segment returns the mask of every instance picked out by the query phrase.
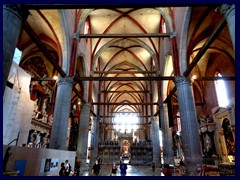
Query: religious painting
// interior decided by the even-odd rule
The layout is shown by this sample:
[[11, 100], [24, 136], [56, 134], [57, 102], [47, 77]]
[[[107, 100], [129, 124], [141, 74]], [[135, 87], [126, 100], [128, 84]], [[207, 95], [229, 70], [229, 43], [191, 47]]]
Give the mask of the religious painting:
[[58, 170], [58, 161], [60, 161], [56, 158], [52, 158], [54, 159], [51, 159], [50, 171], [53, 171]]
[[223, 121], [222, 127], [224, 131], [224, 135], [226, 143], [227, 151], [228, 151], [228, 155], [236, 156], [235, 155], [235, 144], [232, 130], [231, 129], [230, 121], [229, 121], [226, 117]]
[[130, 142], [127, 140], [123, 140], [122, 143], [122, 152], [126, 154], [130, 152]]
[[44, 172], [46, 172], [50, 171], [51, 165], [51, 159], [46, 159], [44, 168]]

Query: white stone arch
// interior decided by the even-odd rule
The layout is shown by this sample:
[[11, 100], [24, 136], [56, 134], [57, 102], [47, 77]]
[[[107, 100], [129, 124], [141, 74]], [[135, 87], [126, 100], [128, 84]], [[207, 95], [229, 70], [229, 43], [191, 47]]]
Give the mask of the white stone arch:
[[79, 33], [80, 34], [83, 29], [82, 27], [83, 27], [85, 22], [87, 18], [94, 9], [84, 9], [81, 13], [79, 20], [77, 31], [77, 33]]
[[70, 66], [71, 52], [70, 47], [71, 47], [69, 39], [69, 37], [72, 37], [69, 34], [67, 20], [65, 12], [65, 10], [59, 10], [59, 16], [61, 24], [62, 36], [63, 39], [62, 40], [63, 43], [61, 44], [62, 54], [62, 69], [68, 76]]
[[170, 32], [174, 30], [173, 29], [172, 20], [170, 19], [172, 19], [169, 12], [169, 7], [164, 7], [166, 8], [156, 8], [156, 10], [158, 10], [163, 17], [167, 27], [168, 27], [167, 30], [169, 27]]
[[[128, 40], [132, 41], [138, 44], [147, 51], [148, 51], [155, 63], [155, 70], [158, 71], [158, 62], [155, 52], [144, 42], [138, 39], [134, 39], [130, 38]], [[106, 49], [115, 43], [116, 43], [122, 40], [125, 40], [125, 38], [115, 38], [117, 39], [113, 39], [109, 41], [98, 50], [94, 56], [92, 64], [93, 69], [94, 68], [98, 58], [105, 49]]]
[[187, 68], [187, 42], [188, 30], [187, 32], [189, 26], [191, 13], [192, 8], [191, 7], [187, 7], [185, 8], [184, 17], [182, 23], [182, 27], [180, 35], [179, 52], [179, 62], [180, 74], [183, 74], [184, 72]]
[[[173, 61], [172, 57], [173, 58], [171, 54], [169, 53], [168, 53], [164, 56], [166, 57], [165, 59], [165, 63], [163, 67], [163, 76], [170, 76], [172, 74], [173, 70]], [[163, 99], [167, 98], [168, 94], [167, 95], [168, 85], [171, 82], [169, 81], [163, 81], [162, 86], [162, 99]]]
[[[140, 71], [143, 71], [145, 69], [142, 69], [135, 65], [129, 62], [125, 61], [124, 61], [120, 63], [116, 65], [115, 65], [108, 70], [109, 71], [111, 71], [118, 67], [120, 67], [122, 65], [126, 65], [130, 67], [134, 68]], [[147, 83], [147, 87], [150, 87], [150, 82], [149, 81], [145, 82]], [[100, 88], [101, 87], [102, 89], [104, 82], [101, 82]], [[105, 77], [108, 75], [106, 74], [104, 75], [102, 76]], [[148, 75], [144, 74], [143, 76], [145, 77]], [[144, 90], [142, 87], [140, 88], [143, 90]]]
[[[152, 84], [152, 95], [153, 93], [152, 99], [153, 97], [153, 102], [157, 102], [160, 97], [158, 97], [158, 90], [159, 92], [158, 87], [158, 83], [160, 83], [156, 81], [155, 83], [155, 80]], [[154, 106], [153, 106], [154, 108], [156, 107]]]
[[[82, 63], [81, 61], [82, 66], [82, 70], [85, 77], [87, 73], [87, 66], [85, 62], [86, 60], [85, 54], [81, 52], [79, 54], [78, 52], [77, 59], [81, 57], [82, 59]], [[83, 96], [86, 101], [88, 98], [88, 89], [89, 85], [88, 81], [84, 81], [82, 82], [83, 84]]]

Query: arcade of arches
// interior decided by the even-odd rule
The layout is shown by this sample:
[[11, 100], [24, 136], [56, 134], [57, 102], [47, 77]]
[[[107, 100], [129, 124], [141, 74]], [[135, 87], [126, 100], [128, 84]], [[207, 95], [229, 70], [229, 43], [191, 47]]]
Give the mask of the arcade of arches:
[[[61, 5], [5, 4], [3, 10], [3, 137], [6, 171], [14, 170], [19, 160], [26, 160], [24, 175], [57, 175], [61, 163], [68, 159], [73, 166], [77, 156], [81, 164], [80, 174], [95, 162], [95, 157], [101, 157], [103, 165], [126, 160], [132, 165], [150, 164], [154, 160], [157, 166], [166, 163], [178, 166], [179, 160], [183, 157], [187, 175], [193, 176], [198, 163], [216, 167], [235, 165], [235, 6], [230, 4], [201, 6], [188, 6], [184, 7], [172, 6], [160, 7], [149, 5], [138, 5], [134, 6], [115, 5], [103, 7], [96, 5]], [[43, 169], [44, 162], [50, 159], [53, 165], [50, 169]], [[7, 156], [7, 147], [11, 147], [9, 156]], [[34, 167], [30, 166], [34, 160]]]

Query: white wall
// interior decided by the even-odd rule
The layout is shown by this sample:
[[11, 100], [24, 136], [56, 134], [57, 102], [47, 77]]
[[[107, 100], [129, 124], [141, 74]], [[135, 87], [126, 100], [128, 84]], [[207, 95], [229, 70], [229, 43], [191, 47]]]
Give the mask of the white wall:
[[[31, 124], [33, 109], [34, 102], [30, 98], [29, 86], [31, 80], [31, 76], [27, 73], [15, 63], [13, 61], [11, 68], [8, 79], [13, 84], [13, 88], [6, 87], [3, 98], [3, 144], [7, 145], [9, 143], [13, 140], [17, 138], [19, 132], [19, 138], [18, 143], [20, 146], [27, 143], [28, 134]], [[16, 142], [13, 142], [13, 146], [14, 144]]]
[[[58, 171], [59, 173], [61, 163], [68, 159], [73, 170], [75, 164], [75, 160], [76, 152], [74, 151], [57, 150], [53, 149], [37, 148], [32, 148], [16, 146], [10, 146], [11, 148], [9, 152], [9, 153], [13, 153], [12, 154], [9, 158], [7, 165], [6, 171], [13, 171], [16, 163], [16, 161], [23, 160], [21, 161], [26, 161], [26, 164], [24, 168], [24, 176], [58, 176]], [[44, 170], [46, 159], [51, 159], [51, 160], [55, 165], [57, 161], [58, 163], [56, 167], [49, 168], [51, 169], [45, 173]], [[3, 156], [4, 157], [7, 146], [3, 146]]]

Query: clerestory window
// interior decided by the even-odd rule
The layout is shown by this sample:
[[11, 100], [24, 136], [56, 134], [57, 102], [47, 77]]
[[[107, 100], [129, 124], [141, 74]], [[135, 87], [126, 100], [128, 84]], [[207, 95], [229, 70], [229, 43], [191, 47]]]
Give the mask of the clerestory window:
[[[226, 107], [230, 104], [229, 103], [227, 95], [227, 90], [224, 80], [220, 79], [221, 80], [216, 80], [214, 81], [215, 85], [216, 95], [217, 93], [218, 105], [220, 107]], [[215, 74], [215, 77], [222, 77], [222, 74], [221, 73], [217, 71]]]
[[18, 48], [15, 48], [15, 50], [13, 60], [18, 66], [19, 64], [21, 59], [22, 53]]

